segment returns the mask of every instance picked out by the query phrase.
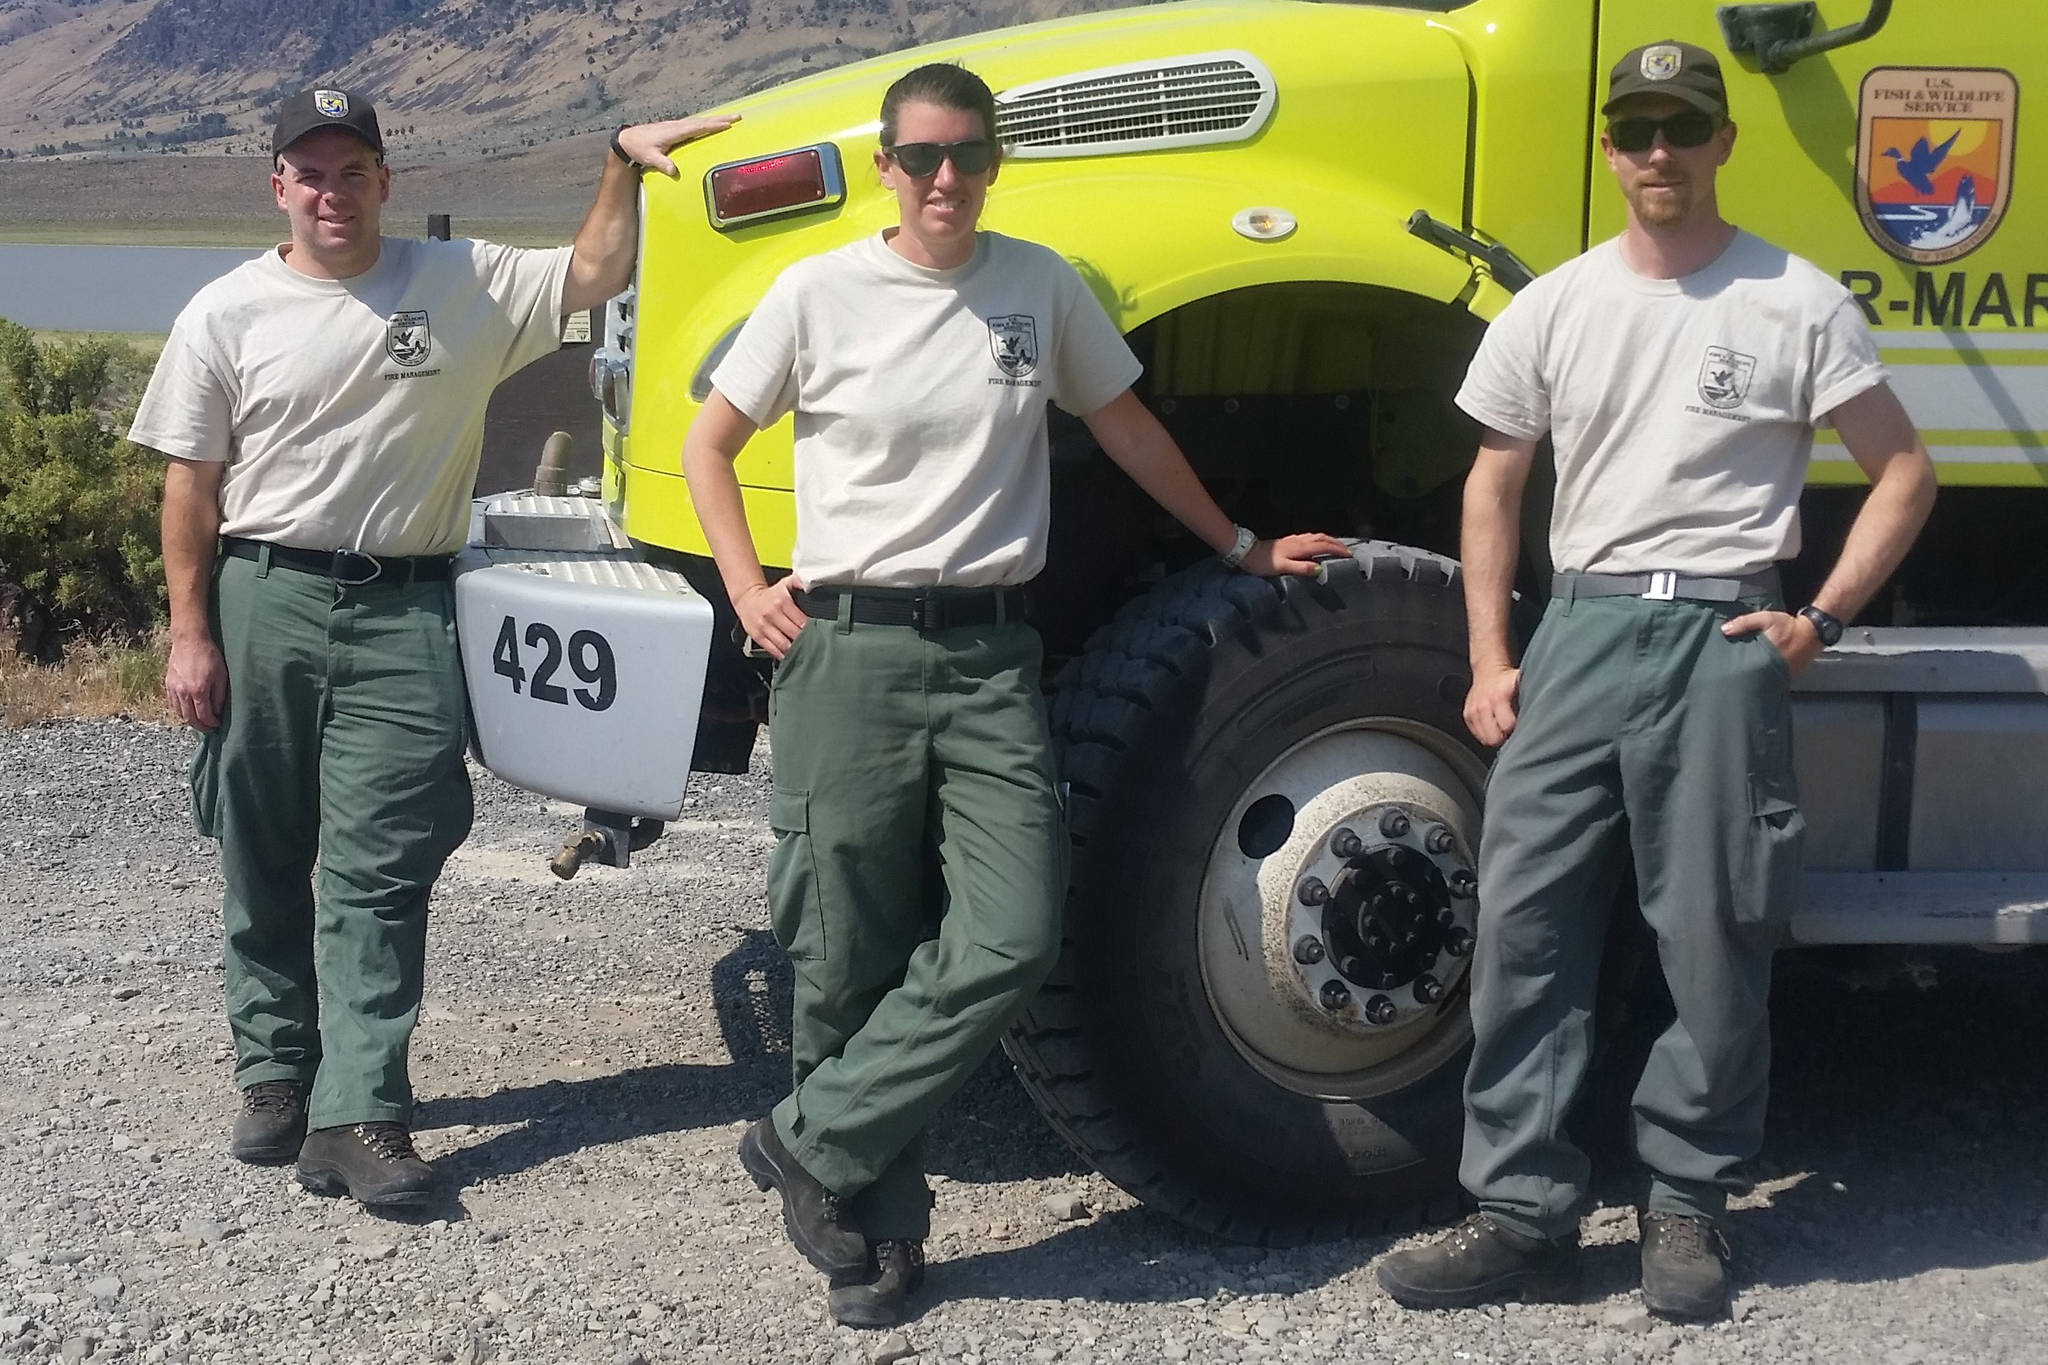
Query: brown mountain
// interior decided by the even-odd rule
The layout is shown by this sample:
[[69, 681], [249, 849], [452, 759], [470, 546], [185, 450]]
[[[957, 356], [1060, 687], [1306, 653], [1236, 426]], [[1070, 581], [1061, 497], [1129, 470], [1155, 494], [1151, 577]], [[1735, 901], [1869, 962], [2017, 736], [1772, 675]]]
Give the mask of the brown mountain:
[[842, 62], [948, 36], [1131, 0], [0, 0], [0, 159], [260, 152], [271, 108], [280, 94], [321, 80], [375, 91], [396, 148], [414, 139], [416, 156], [507, 151], [652, 113], [678, 111]]

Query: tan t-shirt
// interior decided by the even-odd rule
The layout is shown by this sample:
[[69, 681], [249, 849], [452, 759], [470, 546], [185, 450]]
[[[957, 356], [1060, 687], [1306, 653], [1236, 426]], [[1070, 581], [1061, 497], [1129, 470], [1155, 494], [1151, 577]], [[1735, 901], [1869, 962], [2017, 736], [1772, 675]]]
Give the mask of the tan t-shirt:
[[351, 548], [388, 556], [452, 552], [465, 541], [488, 397], [499, 381], [559, 345], [561, 296], [572, 249], [524, 250], [473, 241], [439, 242], [386, 237], [374, 268], [347, 281], [316, 280], [293, 271], [274, 250], [209, 284], [180, 312], [138, 410], [129, 439], [180, 459], [227, 462], [221, 486], [222, 534], [317, 550]]
[[877, 235], [793, 265], [772, 284], [713, 376], [713, 386], [758, 426], [794, 412], [797, 534], [792, 567], [806, 582], [900, 587], [1005, 585], [1030, 580], [1044, 565], [1049, 517], [1048, 401], [1080, 417], [1097, 411], [1137, 381], [1142, 367], [1072, 266], [1046, 247], [984, 231], [968, 264], [949, 270], [925, 269], [901, 258]]
[[1648, 279], [1628, 269], [1613, 239], [1536, 280], [1516, 297], [1488, 329], [1456, 402], [1485, 426], [1521, 439], [1553, 438], [1558, 479], [1549, 536], [1553, 566], [1563, 572], [1643, 573], [1662, 569], [1703, 576], [1747, 576], [1799, 552], [1798, 502], [1817, 424], [1843, 402], [1887, 380], [1873, 338], [1847, 289], [1809, 263], [1744, 231], [1708, 268], [1678, 280]]

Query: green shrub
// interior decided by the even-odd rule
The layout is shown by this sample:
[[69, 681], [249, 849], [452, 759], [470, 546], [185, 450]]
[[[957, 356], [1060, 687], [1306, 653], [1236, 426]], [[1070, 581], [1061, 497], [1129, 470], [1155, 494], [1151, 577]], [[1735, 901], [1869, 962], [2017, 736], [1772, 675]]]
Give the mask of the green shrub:
[[164, 584], [158, 528], [162, 461], [118, 436], [117, 426], [95, 410], [107, 388], [112, 356], [106, 343], [96, 340], [42, 343], [18, 325], [0, 318], [0, 596], [7, 599], [20, 654], [48, 661], [61, 657], [64, 639], [80, 635], [140, 639], [154, 627], [164, 611]]

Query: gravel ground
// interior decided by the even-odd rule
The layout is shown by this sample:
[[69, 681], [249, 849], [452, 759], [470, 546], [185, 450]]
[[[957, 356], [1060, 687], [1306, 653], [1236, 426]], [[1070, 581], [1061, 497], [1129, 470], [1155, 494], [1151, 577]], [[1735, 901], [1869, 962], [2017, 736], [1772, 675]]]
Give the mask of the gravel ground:
[[765, 929], [766, 775], [701, 779], [686, 819], [628, 870], [593, 868], [565, 885], [543, 866], [575, 814], [479, 776], [477, 831], [451, 865], [435, 901], [426, 1007], [414, 1050], [421, 1148], [449, 1178], [447, 1203], [402, 1222], [301, 1193], [288, 1171], [240, 1166], [222, 1152], [232, 1099], [220, 996], [216, 857], [186, 823], [181, 732], [113, 719], [0, 732], [0, 840], [11, 866], [0, 961], [0, 1241], [0, 1359], [232, 1362], [872, 1362], [1310, 1361], [2039, 1362], [2048, 1350], [2048, 964], [2043, 955], [1943, 954], [1908, 975], [1867, 959], [1789, 958], [1780, 972], [1777, 1093], [1763, 1182], [1731, 1220], [1742, 1290], [1731, 1322], [1678, 1330], [1646, 1319], [1633, 1293], [1634, 1225], [1625, 1187], [1590, 1218], [1587, 1301], [1435, 1315], [1404, 1314], [1376, 1290], [1370, 1270], [1392, 1238], [1269, 1252], [1205, 1241], [1148, 1212], [1072, 1160], [993, 1061], [943, 1114], [932, 1148], [939, 1189], [930, 1284], [900, 1334], [858, 1334], [828, 1323], [818, 1279], [783, 1240], [775, 1207], [739, 1171], [733, 1143], [782, 1091], [789, 977]]

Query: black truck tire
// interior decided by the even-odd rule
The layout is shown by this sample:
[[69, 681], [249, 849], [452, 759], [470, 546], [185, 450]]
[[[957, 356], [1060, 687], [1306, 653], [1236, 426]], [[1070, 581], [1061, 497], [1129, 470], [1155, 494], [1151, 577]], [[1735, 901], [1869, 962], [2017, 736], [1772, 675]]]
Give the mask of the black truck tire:
[[[1004, 1044], [1036, 1105], [1070, 1145], [1123, 1190], [1197, 1229], [1235, 1241], [1273, 1245], [1403, 1229], [1455, 1215], [1469, 1026], [1462, 973], [1429, 1008], [1403, 991], [1402, 1045], [1377, 1043], [1358, 1018], [1343, 1027], [1316, 1018], [1314, 982], [1305, 987], [1310, 1007], [1262, 999], [1250, 962], [1277, 956], [1242, 931], [1243, 908], [1210, 911], [1206, 903], [1292, 854], [1268, 850], [1306, 810], [1331, 810], [1321, 795], [1277, 818], [1261, 781], [1315, 788], [1307, 763], [1336, 771], [1365, 744], [1421, 774], [1399, 789], [1421, 828], [1432, 830], [1454, 881], [1476, 856], [1477, 813], [1488, 756], [1460, 719], [1468, 679], [1464, 609], [1454, 561], [1389, 544], [1366, 542], [1320, 580], [1263, 580], [1209, 563], [1171, 577], [1124, 609], [1059, 676], [1051, 706], [1052, 733], [1066, 787], [1074, 858], [1060, 966]], [[1277, 915], [1303, 914], [1288, 893], [1265, 896], [1267, 924]], [[1470, 891], [1436, 912], [1448, 926], [1453, 907], [1475, 906]], [[1299, 1071], [1289, 1050], [1298, 1044], [1316, 1065]], [[1379, 803], [1366, 816], [1394, 822]]]

